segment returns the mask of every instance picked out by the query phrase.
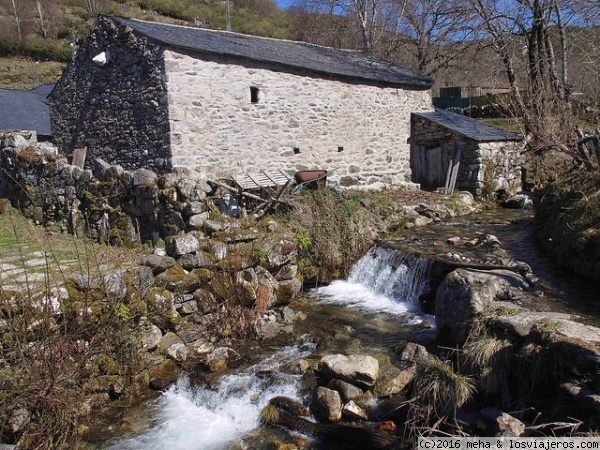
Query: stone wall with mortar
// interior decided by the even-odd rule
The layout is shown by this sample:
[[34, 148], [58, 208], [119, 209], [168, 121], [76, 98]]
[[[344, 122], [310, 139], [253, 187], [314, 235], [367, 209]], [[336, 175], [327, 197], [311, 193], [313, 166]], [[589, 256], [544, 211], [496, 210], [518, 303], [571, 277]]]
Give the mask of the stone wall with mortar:
[[[431, 94], [429, 90], [420, 91], [353, 83], [279, 70], [270, 66], [253, 62], [245, 64], [229, 58], [166, 50], [164, 54], [169, 96], [170, 139], [173, 166], [201, 167], [213, 176], [228, 175], [241, 172], [257, 173], [262, 169], [283, 169], [292, 171], [310, 169], [338, 169], [329, 177], [346, 185], [372, 183], [376, 181], [395, 182], [410, 180], [409, 154], [410, 112], [432, 111]], [[255, 91], [258, 98], [253, 103], [251, 89]]]
[[412, 182], [420, 183], [427, 188], [443, 187], [445, 182], [449, 163], [457, 148], [461, 148], [461, 160], [456, 185], [456, 190], [467, 190], [477, 196], [487, 193], [503, 191], [509, 194], [514, 194], [522, 189], [521, 176], [521, 168], [522, 160], [521, 156], [522, 142], [516, 141], [479, 142], [451, 130], [441, 125], [421, 117], [414, 117], [412, 126], [411, 147], [411, 165], [413, 176]]
[[[70, 155], [74, 149], [88, 147], [88, 159], [99, 157], [113, 164], [119, 164], [128, 169], [146, 168], [163, 171], [169, 168], [168, 123], [167, 95], [161, 47], [147, 38], [135, 34], [129, 29], [115, 24], [106, 17], [100, 17], [77, 53], [75, 61], [68, 66], [49, 98], [53, 134], [62, 154]], [[104, 65], [95, 64], [92, 59], [102, 52], [108, 53], [108, 62]]]

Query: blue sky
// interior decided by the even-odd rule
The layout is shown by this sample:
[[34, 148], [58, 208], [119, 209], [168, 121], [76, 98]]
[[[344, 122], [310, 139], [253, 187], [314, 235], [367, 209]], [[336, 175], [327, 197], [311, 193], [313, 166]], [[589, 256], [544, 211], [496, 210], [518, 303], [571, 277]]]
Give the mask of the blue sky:
[[290, 4], [292, 4], [294, 0], [275, 0], [278, 7], [283, 9], [287, 8]]

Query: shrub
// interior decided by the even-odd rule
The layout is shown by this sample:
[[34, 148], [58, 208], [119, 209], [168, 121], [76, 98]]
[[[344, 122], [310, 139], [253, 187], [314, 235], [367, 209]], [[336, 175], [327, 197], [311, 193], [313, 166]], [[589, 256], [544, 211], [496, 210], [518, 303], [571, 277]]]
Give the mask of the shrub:
[[422, 360], [417, 366], [417, 372], [414, 380], [413, 391], [419, 404], [434, 412], [437, 416], [445, 416], [454, 413], [471, 399], [475, 392], [475, 384], [472, 378], [456, 372], [450, 363], [443, 361], [433, 355], [432, 357]]

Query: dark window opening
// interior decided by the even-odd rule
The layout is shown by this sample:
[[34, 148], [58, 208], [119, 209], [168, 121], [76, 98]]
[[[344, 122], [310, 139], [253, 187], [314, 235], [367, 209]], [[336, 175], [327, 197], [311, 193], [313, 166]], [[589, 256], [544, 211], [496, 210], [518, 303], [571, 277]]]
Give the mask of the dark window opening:
[[259, 101], [259, 88], [257, 87], [250, 87], [251, 101], [251, 103], [258, 103]]
[[295, 147], [293, 148], [294, 154], [298, 154], [300, 153], [300, 149], [299, 147]]
[[338, 146], [337, 150], [338, 152], [342, 152], [344, 151], [344, 147], [342, 146]]

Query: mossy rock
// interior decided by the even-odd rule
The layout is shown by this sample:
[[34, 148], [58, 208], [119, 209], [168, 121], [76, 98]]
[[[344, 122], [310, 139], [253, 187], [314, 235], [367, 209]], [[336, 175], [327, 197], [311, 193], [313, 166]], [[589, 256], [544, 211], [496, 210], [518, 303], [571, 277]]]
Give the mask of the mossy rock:
[[157, 276], [155, 279], [156, 284], [161, 286], [171, 291], [180, 290], [179, 287], [186, 283], [188, 274], [185, 270], [179, 263], [175, 263], [173, 266]]
[[151, 389], [159, 390], [163, 390], [167, 388], [172, 384], [176, 382], [179, 376], [180, 370], [177, 364], [173, 361], [169, 359], [165, 359], [159, 365], [152, 367], [149, 371], [149, 385]]
[[312, 266], [302, 267], [302, 273], [303, 283], [306, 285], [319, 285], [328, 284], [332, 282], [334, 278], [333, 275], [329, 269], [322, 267]]
[[195, 277], [197, 281], [200, 285], [200, 287], [204, 287], [209, 285], [213, 277], [213, 272], [209, 269], [203, 268], [199, 268], [201, 269], [196, 269], [191, 272], [191, 274]]
[[301, 289], [301, 284], [299, 280], [289, 280], [291, 281], [280, 282], [275, 290], [275, 294], [276, 300], [275, 305], [282, 305], [289, 304], [295, 297]]
[[4, 214], [6, 213], [10, 210], [11, 206], [11, 204], [9, 200], [5, 198], [0, 198], [0, 214]]
[[162, 287], [153, 287], [148, 293], [145, 298], [148, 305], [148, 310], [151, 321], [161, 328], [171, 329], [176, 327], [182, 320], [181, 316], [176, 311], [172, 292]]

